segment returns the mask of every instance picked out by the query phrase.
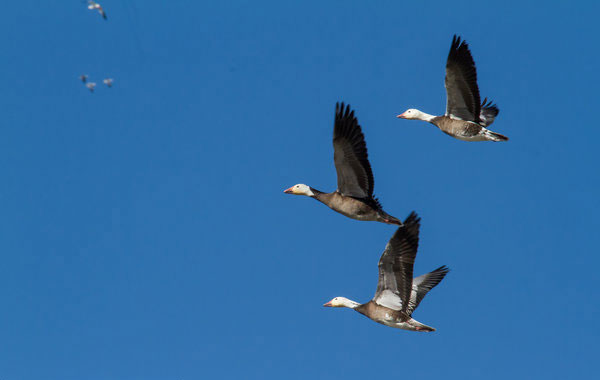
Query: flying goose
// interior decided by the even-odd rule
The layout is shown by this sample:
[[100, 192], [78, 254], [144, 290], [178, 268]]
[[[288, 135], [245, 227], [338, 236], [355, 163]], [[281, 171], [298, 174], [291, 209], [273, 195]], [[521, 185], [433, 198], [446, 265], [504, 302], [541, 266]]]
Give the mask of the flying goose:
[[499, 111], [498, 107], [486, 98], [481, 102], [477, 81], [476, 67], [467, 43], [454, 35], [447, 61], [445, 83], [447, 97], [446, 112], [444, 116], [434, 116], [415, 109], [409, 109], [396, 117], [407, 119], [414, 119], [426, 121], [436, 126], [443, 132], [451, 136], [464, 141], [508, 141], [507, 137], [491, 131], [486, 128], [492, 124]]
[[84, 74], [83, 74], [79, 76], [79, 79], [84, 83], [86, 83], [88, 78], [88, 75]]
[[89, 82], [84, 85], [91, 91], [89, 92], [92, 92], [93, 93], [96, 86], [96, 83], [94, 82]]
[[108, 87], [112, 87], [114, 80], [111, 78], [105, 78], [107, 79], [103, 79], [103, 83]]
[[323, 203], [335, 211], [354, 219], [364, 221], [377, 221], [390, 224], [403, 225], [400, 220], [386, 213], [377, 199], [373, 196], [374, 180], [371, 167], [368, 158], [367, 148], [361, 128], [349, 104], [345, 108], [344, 103], [336, 103], [333, 139], [334, 155], [334, 162], [337, 173], [337, 181], [338, 187], [336, 191], [329, 193], [324, 193], [304, 184], [298, 184], [283, 191], [288, 194], [303, 195], [313, 198]]
[[364, 304], [360, 304], [344, 297], [336, 297], [323, 305], [327, 307], [345, 307], [350, 308], [366, 316], [374, 321], [387, 326], [406, 330], [430, 332], [436, 330], [413, 319], [412, 314], [427, 293], [439, 283], [449, 271], [447, 267], [443, 266], [429, 273], [420, 276], [413, 279], [413, 267], [418, 247], [420, 219], [413, 211], [404, 222], [403, 226], [399, 227], [388, 243], [379, 261], [379, 278], [376, 292], [372, 300]]
[[88, 9], [92, 10], [96, 9], [105, 20], [107, 19], [106, 13], [105, 12], [102, 6], [98, 3], [94, 1], [89, 0], [88, 3]]

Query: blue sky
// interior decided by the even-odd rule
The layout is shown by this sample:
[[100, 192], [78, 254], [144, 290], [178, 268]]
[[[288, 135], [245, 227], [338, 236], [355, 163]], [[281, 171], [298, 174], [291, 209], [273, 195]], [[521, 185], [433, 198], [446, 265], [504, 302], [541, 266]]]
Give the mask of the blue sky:
[[[514, 2], [281, 2], [232, 1], [222, 4], [188, 1], [103, 0], [108, 22], [76, 0], [56, 2], [7, 2], [0, 17], [3, 52], [0, 68], [2, 113], [0, 248], [3, 260], [0, 270], [0, 377], [4, 380], [55, 379], [282, 379], [387, 377], [465, 379], [547, 378], [590, 378], [597, 372], [600, 302], [598, 291], [599, 199], [597, 102], [599, 51], [598, 2]], [[377, 262], [394, 226], [350, 220], [309, 199], [285, 195], [281, 190], [300, 182], [328, 192], [336, 188], [331, 139], [335, 101], [351, 103], [363, 128], [375, 177], [375, 191], [390, 214], [403, 218], [415, 209], [422, 217], [421, 244], [414, 273], [421, 274], [445, 264], [453, 271], [424, 300], [413, 317], [439, 330], [428, 335], [383, 327], [350, 310], [322, 308], [322, 304], [337, 295], [365, 303], [374, 295], [377, 279]], [[397, 114], [413, 106], [434, 115], [445, 112], [444, 64], [454, 32], [468, 40], [478, 67], [480, 92], [496, 101], [501, 111], [492, 129], [510, 137], [509, 143], [466, 143], [450, 138], [426, 123], [395, 119]], [[97, 82], [108, 75], [116, 85], [89, 93], [76, 78], [84, 72]]]

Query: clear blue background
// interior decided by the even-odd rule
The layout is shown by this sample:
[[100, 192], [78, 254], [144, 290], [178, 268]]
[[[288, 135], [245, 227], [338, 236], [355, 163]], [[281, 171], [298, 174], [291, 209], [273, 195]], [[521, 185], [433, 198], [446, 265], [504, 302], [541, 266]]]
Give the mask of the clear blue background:
[[[186, 379], [431, 378], [445, 379], [590, 378], [597, 374], [600, 303], [598, 292], [599, 241], [598, 70], [600, 66], [598, 2], [463, 2], [459, 1], [229, 2], [104, 0], [108, 22], [79, 0], [54, 2], [6, 1], [0, 18], [2, 103], [0, 217], [0, 379], [5, 380]], [[446, 264], [453, 270], [414, 313], [415, 318], [438, 329], [434, 334], [414, 333], [383, 327], [348, 309], [324, 309], [321, 304], [338, 295], [366, 303], [376, 288], [377, 262], [394, 226], [350, 220], [307, 198], [285, 195], [281, 190], [301, 182], [327, 192], [336, 187], [331, 138], [335, 102], [344, 100], [354, 107], [365, 134], [376, 181], [375, 190], [388, 213], [403, 218], [413, 209], [422, 216], [421, 245], [415, 269], [417, 275]], [[445, 112], [444, 65], [453, 33], [461, 34], [470, 44], [478, 67], [480, 92], [496, 101], [502, 111], [491, 129], [511, 137], [508, 143], [467, 143], [450, 138], [426, 123], [395, 119], [397, 114], [412, 106], [436, 115]], [[100, 85], [92, 95], [77, 78], [84, 72]], [[107, 75], [116, 79], [112, 90], [99, 83]]]

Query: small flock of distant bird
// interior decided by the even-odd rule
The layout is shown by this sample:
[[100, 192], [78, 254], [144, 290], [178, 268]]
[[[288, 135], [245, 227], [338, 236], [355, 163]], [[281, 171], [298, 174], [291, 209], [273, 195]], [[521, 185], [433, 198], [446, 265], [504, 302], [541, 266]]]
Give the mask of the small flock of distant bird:
[[[373, 300], [363, 304], [341, 297], [336, 297], [323, 305], [327, 307], [344, 307], [352, 309], [383, 325], [406, 330], [430, 332], [436, 330], [413, 319], [412, 314], [427, 293], [442, 281], [449, 271], [446, 266], [442, 266], [432, 272], [413, 278], [413, 268], [419, 241], [420, 217], [413, 211], [403, 222], [385, 212], [377, 198], [373, 195], [374, 179], [362, 130], [350, 105], [336, 104], [333, 135], [334, 163], [337, 174], [337, 191], [325, 193], [304, 184], [297, 184], [283, 191], [288, 194], [304, 195], [315, 199], [341, 214], [360, 221], [376, 221], [399, 226], [387, 244], [379, 261], [379, 280]], [[447, 98], [446, 111], [443, 116], [432, 116], [416, 109], [409, 109], [397, 117], [421, 120], [431, 123], [450, 136], [465, 141], [508, 141], [507, 137], [488, 129], [499, 113], [498, 107], [486, 98], [481, 102], [477, 81], [476, 67], [467, 43], [454, 35], [446, 65], [445, 85]]]
[[[97, 10], [103, 19], [107, 20], [107, 16], [102, 6], [98, 3], [92, 0], [88, 0], [87, 3], [88, 4], [87, 8], [90, 10]], [[88, 81], [89, 76], [87, 74], [83, 74], [78, 77], [88, 90], [93, 93], [96, 89], [97, 83]], [[106, 78], [101, 81], [109, 88], [112, 87], [114, 80], [111, 78]]]
[[[90, 92], [94, 92], [95, 89], [97, 84], [94, 82], [88, 82], [88, 75], [84, 74], [79, 77], [82, 82], [90, 91]], [[106, 78], [101, 81], [109, 88], [112, 87], [114, 80], [111, 78]]]

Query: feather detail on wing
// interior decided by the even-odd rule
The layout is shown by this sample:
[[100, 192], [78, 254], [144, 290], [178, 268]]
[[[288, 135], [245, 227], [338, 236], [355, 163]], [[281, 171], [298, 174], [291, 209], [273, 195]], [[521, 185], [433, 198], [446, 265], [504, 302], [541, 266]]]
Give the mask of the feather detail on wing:
[[413, 279], [411, 298], [408, 307], [407, 314], [411, 315], [428, 292], [440, 283], [449, 271], [449, 268], [442, 266], [429, 273], [420, 276]]
[[333, 141], [334, 151], [334, 161], [337, 173], [338, 190], [344, 195], [359, 198], [367, 199], [372, 197], [374, 185], [374, 180], [371, 167], [368, 159], [368, 155], [365, 140], [360, 126], [349, 105], [340, 104], [336, 104], [336, 106]]
[[477, 83], [477, 74], [475, 64], [471, 54], [467, 43], [455, 35], [453, 38], [449, 54], [447, 59], [446, 70], [445, 84], [447, 95], [447, 99], [446, 116], [461, 120], [470, 121], [478, 123], [479, 119], [481, 105], [479, 91]]
[[420, 220], [416, 213], [412, 212], [404, 222], [404, 225], [398, 228], [388, 243], [379, 261], [379, 279], [377, 289], [373, 300], [378, 304], [396, 310], [408, 311], [409, 302], [413, 286], [413, 267], [418, 247]]
[[486, 97], [482, 102], [481, 106], [480, 117], [480, 124], [485, 127], [487, 127], [493, 123], [495, 118], [499, 113], [499, 109], [496, 104], [494, 104], [490, 99], [489, 103]]

